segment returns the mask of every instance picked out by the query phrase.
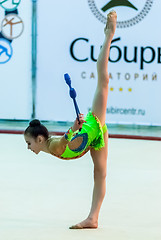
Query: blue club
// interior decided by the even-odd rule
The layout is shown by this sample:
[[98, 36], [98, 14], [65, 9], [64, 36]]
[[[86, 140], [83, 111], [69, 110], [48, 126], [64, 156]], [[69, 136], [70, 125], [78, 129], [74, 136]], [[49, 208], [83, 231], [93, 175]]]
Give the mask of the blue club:
[[64, 74], [64, 78], [66, 82], [69, 87], [70, 91], [69, 89], [69, 94], [70, 96], [73, 100], [76, 113], [77, 117], [77, 118], [80, 124], [79, 117], [80, 112], [76, 101], [76, 93], [75, 89], [71, 87], [71, 79], [69, 75], [70, 74], [65, 73], [67, 74]]

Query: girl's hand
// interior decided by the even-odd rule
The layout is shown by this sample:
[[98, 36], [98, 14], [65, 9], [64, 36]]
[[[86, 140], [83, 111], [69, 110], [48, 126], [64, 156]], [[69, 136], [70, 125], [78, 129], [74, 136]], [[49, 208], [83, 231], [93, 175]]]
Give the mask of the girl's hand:
[[84, 120], [84, 115], [83, 114], [79, 114], [79, 122], [77, 118], [76, 119], [72, 127], [72, 129], [74, 132], [82, 128], [83, 123], [87, 121]]

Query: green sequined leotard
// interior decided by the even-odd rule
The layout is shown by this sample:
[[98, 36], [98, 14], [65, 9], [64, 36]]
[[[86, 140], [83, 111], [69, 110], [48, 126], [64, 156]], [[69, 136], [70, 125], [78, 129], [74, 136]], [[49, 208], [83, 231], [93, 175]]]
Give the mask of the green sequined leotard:
[[83, 123], [82, 130], [73, 135], [72, 139], [69, 141], [71, 142], [78, 137], [82, 137], [82, 142], [80, 146], [78, 148], [74, 149], [71, 150], [67, 144], [65, 151], [61, 156], [56, 156], [62, 159], [71, 159], [78, 158], [84, 155], [89, 149], [90, 146], [96, 150], [100, 150], [105, 145], [104, 140], [104, 134], [107, 130], [107, 126], [105, 125], [102, 127], [100, 122], [98, 118], [91, 112], [90, 112], [86, 115], [85, 120], [87, 122]]

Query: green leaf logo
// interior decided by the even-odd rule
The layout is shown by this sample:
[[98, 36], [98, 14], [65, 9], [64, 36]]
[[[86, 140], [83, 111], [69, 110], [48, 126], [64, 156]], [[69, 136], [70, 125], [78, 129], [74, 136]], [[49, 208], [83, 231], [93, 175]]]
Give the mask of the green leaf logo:
[[126, 0], [112, 0], [103, 7], [102, 8], [103, 13], [104, 12], [111, 8], [118, 6], [124, 6], [132, 8], [136, 10], [138, 10], [130, 1]]

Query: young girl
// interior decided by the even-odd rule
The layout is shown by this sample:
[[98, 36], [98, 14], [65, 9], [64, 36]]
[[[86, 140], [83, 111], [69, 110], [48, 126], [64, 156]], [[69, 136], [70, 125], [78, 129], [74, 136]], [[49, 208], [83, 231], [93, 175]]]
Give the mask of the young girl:
[[[108, 85], [109, 81], [108, 72], [108, 68], [107, 70], [109, 56], [110, 46], [116, 27], [117, 16], [115, 11], [111, 11], [107, 16], [107, 22], [104, 31], [105, 35], [105, 39], [102, 48], [101, 48], [97, 62], [97, 66], [98, 78], [97, 86], [93, 102], [92, 109], [87, 115], [84, 120], [82, 113], [79, 116], [79, 123], [77, 119], [76, 119], [73, 125], [65, 134], [65, 135], [59, 138], [55, 137], [49, 137], [48, 130], [41, 124], [39, 120], [35, 120], [31, 121], [28, 127], [25, 131], [24, 136], [29, 149], [37, 154], [41, 151], [43, 151], [62, 159], [71, 159], [78, 158], [82, 156], [89, 150], [94, 164], [94, 184], [92, 204], [90, 212], [87, 218], [83, 221], [71, 227], [71, 229], [94, 228], [98, 228], [98, 218], [101, 206], [105, 195], [106, 187], [106, 174], [108, 145], [108, 135], [107, 128], [105, 124], [106, 114], [106, 110], [108, 91]], [[78, 130], [81, 128], [81, 131]]]

